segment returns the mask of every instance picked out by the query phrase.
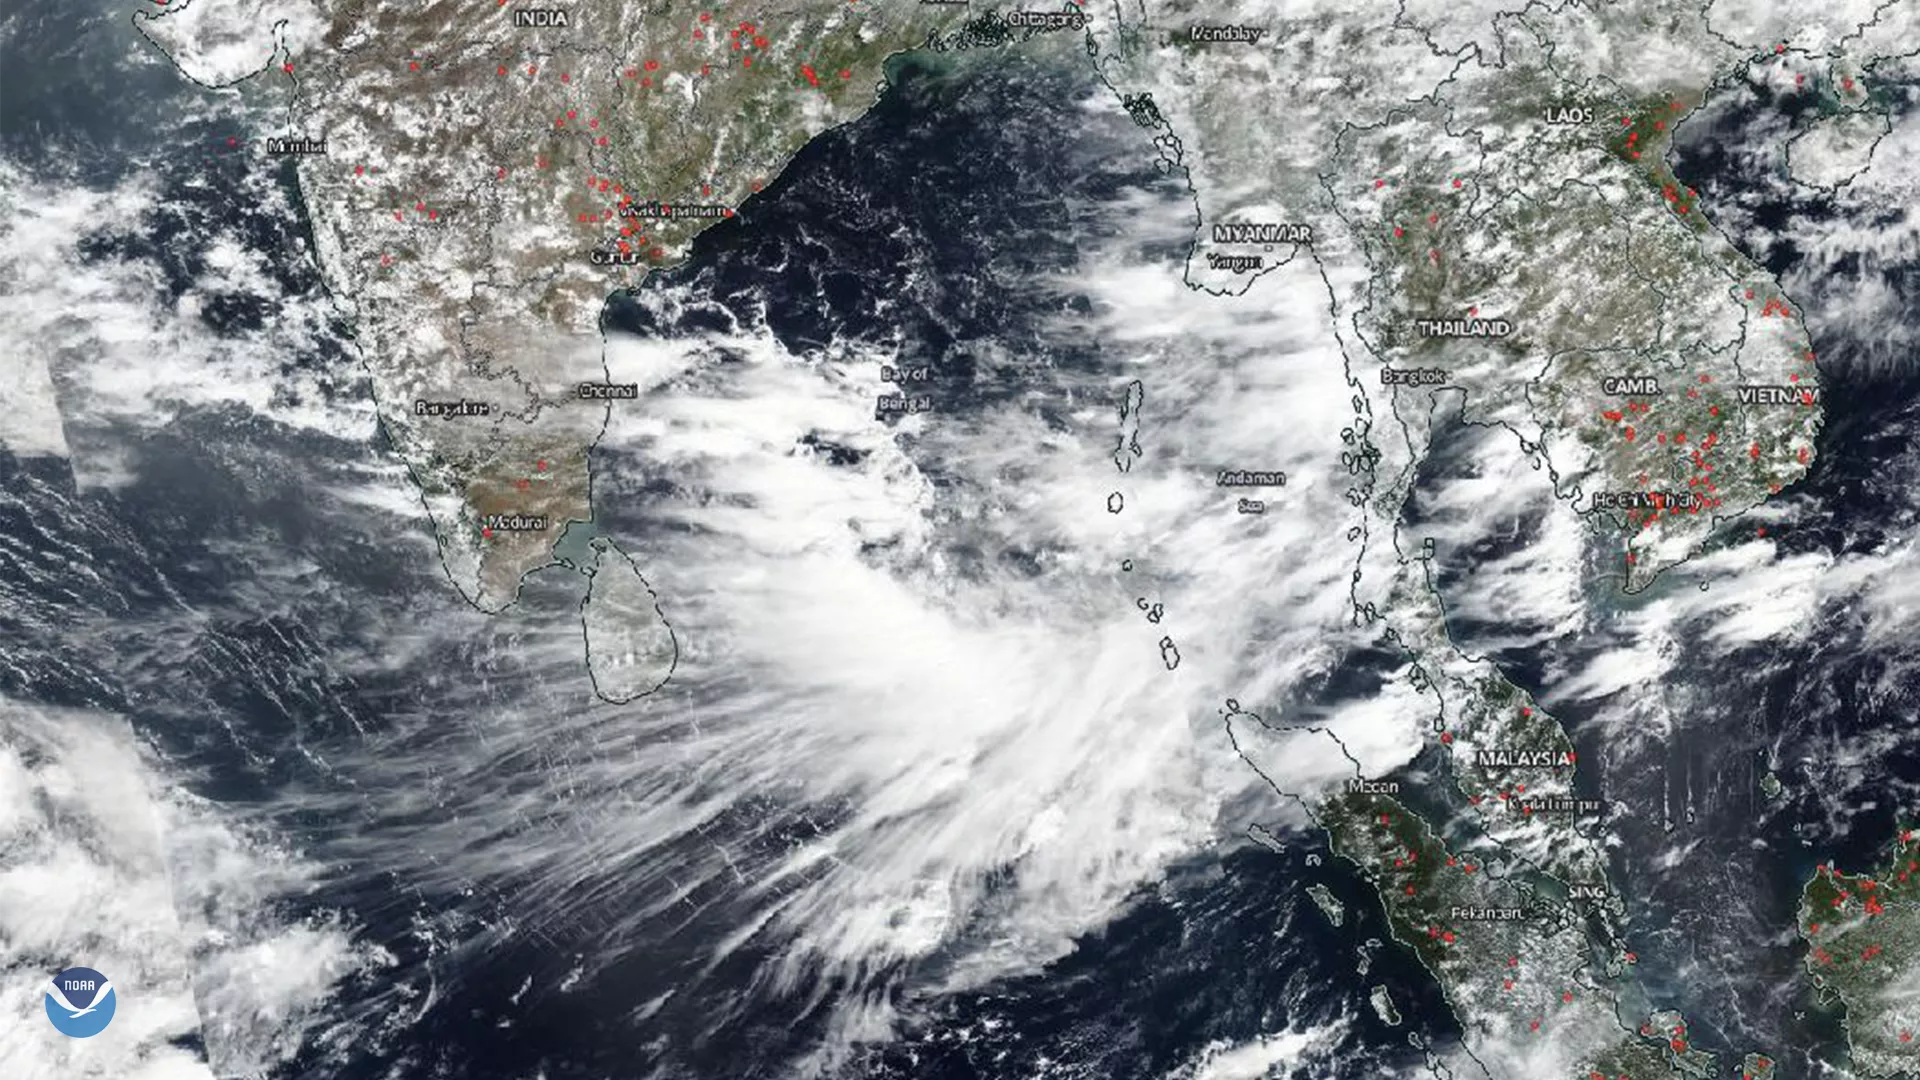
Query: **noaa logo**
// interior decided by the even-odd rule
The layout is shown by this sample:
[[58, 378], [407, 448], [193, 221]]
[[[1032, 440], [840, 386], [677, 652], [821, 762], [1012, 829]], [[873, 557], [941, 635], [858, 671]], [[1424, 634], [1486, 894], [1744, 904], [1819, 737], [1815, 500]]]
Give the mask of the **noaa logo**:
[[98, 1034], [108, 1026], [115, 1012], [116, 999], [111, 982], [99, 972], [86, 967], [71, 967], [55, 975], [45, 990], [45, 1006], [48, 1017], [57, 1030], [70, 1037], [85, 1038]]

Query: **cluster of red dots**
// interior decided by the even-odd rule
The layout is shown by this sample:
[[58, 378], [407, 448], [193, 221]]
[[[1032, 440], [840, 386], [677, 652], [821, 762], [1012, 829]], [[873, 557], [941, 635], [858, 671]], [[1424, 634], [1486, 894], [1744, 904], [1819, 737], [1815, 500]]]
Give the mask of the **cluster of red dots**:
[[[1430, 232], [1437, 232], [1441, 217], [1436, 211], [1427, 216], [1426, 221]], [[1451, 178], [1448, 190], [1458, 192], [1464, 190], [1464, 178], [1456, 176]], [[1428, 260], [1435, 264], [1441, 263], [1442, 255], [1441, 249], [1436, 247], [1428, 249]], [[1391, 228], [1394, 239], [1405, 239], [1407, 232], [1406, 227], [1401, 224], [1394, 224]], [[1389, 182], [1386, 178], [1376, 177], [1373, 181], [1373, 189], [1377, 191], [1387, 186]]]
[[[745, 20], [729, 31], [730, 50], [742, 54], [742, 67], [752, 67], [753, 53], [763, 53], [771, 47], [768, 29]], [[610, 134], [603, 132], [600, 117], [587, 116], [582, 126], [579, 110], [570, 108], [553, 116], [554, 131], [584, 130], [593, 145], [603, 147], [611, 145]], [[619, 187], [597, 179], [589, 185], [599, 193], [614, 192], [619, 201], [597, 213], [575, 213], [575, 218], [580, 224], [606, 222], [632, 201]], [[638, 82], [642, 88], [651, 88], [664, 67], [659, 59], [649, 58], [623, 72], [625, 78]], [[647, 245], [647, 239], [633, 224], [622, 225], [617, 243], [623, 254]], [[437, 66], [432, 55], [415, 54], [402, 59], [409, 73], [429, 72]], [[691, 28], [693, 40], [704, 41], [715, 19], [711, 12], [701, 12]], [[414, 203], [413, 214], [427, 221], [438, 221], [443, 213], [421, 201]], [[815, 89], [821, 86], [820, 74], [809, 64], [799, 65], [800, 75]], [[353, 175], [364, 183], [377, 168], [357, 164]], [[504, 180], [511, 174], [508, 164], [492, 165], [495, 179]], [[408, 221], [408, 211], [402, 206], [390, 210], [396, 223]], [[539, 77], [540, 66], [530, 61], [523, 68], [528, 79]], [[496, 63], [495, 75], [505, 78], [515, 69], [507, 63]], [[549, 167], [546, 155], [535, 155], [534, 166], [539, 171]], [[839, 68], [836, 75], [844, 81], [853, 78], [851, 68]], [[560, 84], [573, 85], [572, 72], [559, 72]], [[391, 267], [395, 260], [392, 254], [381, 254], [380, 266]], [[757, 178], [750, 182], [751, 191], [762, 191], [765, 182]], [[700, 75], [711, 75], [710, 64], [699, 64]], [[238, 137], [227, 138], [228, 148], [238, 147]], [[663, 255], [657, 246], [648, 253], [656, 259]], [[702, 194], [711, 194], [711, 185], [702, 185]], [[289, 60], [283, 69], [290, 74], [294, 66]], [[730, 207], [724, 213], [728, 218], [735, 215]], [[498, 0], [498, 6], [505, 7], [505, 0]], [[169, 0], [154, 0], [164, 5]]]
[[[744, 21], [730, 32], [730, 47], [733, 52], [749, 53], [754, 50], [765, 50], [769, 43], [766, 37], [758, 33], [754, 23]], [[753, 60], [752, 55], [743, 55], [741, 63], [743, 68], [751, 68]]]
[[[1387, 853], [1391, 858], [1389, 872], [1409, 872], [1419, 864], [1420, 852], [1412, 847], [1403, 846], [1398, 836], [1393, 833], [1394, 818], [1391, 814], [1382, 813], [1376, 816], [1378, 824], [1388, 832], [1388, 837], [1397, 853]], [[1521, 975], [1521, 959], [1517, 954], [1508, 956], [1504, 963], [1505, 969], [1501, 981], [1501, 991], [1511, 992], [1517, 989]], [[1429, 941], [1441, 946], [1451, 946], [1459, 941], [1459, 933], [1438, 924], [1428, 924], [1425, 929]], [[1448, 853], [1445, 859], [1446, 867], [1459, 870], [1463, 874], [1472, 874], [1479, 868], [1464, 858]], [[1576, 996], [1574, 988], [1563, 987], [1558, 995], [1561, 1004], [1571, 1004]], [[1529, 1031], [1540, 1032], [1545, 1021], [1544, 1015], [1528, 1020]], [[1407, 896], [1417, 895], [1417, 888], [1409, 882], [1400, 891]], [[1684, 1044], [1676, 1044], [1676, 1050], [1684, 1048]], [[1517, 790], [1525, 791], [1522, 784]]]
[[[536, 473], [546, 473], [549, 468], [549, 462], [545, 459], [540, 459], [535, 462], [534, 466]], [[530, 479], [524, 477], [516, 481], [516, 488], [523, 491], [530, 489]], [[483, 539], [491, 539], [495, 532], [489, 527], [481, 527], [480, 534]]]
[[[439, 221], [439, 211], [430, 207], [423, 201], [417, 201], [412, 209], [416, 215], [430, 221]], [[402, 209], [393, 210], [394, 221], [406, 221], [406, 211]]]
[[[1718, 430], [1708, 432], [1685, 453], [1685, 460], [1693, 468], [1685, 484], [1698, 494], [1695, 498], [1669, 506], [1661, 493], [1652, 493], [1653, 508], [1628, 512], [1627, 518], [1644, 529], [1652, 526], [1663, 513], [1668, 516], [1697, 515], [1702, 509], [1711, 510], [1722, 505], [1713, 476], [1715, 466], [1707, 457], [1721, 441]], [[1651, 403], [1632, 401], [1619, 408], [1601, 410], [1602, 419], [1619, 425], [1622, 442], [1635, 443], [1641, 433], [1637, 424], [1624, 422], [1635, 416], [1649, 417], [1655, 408]], [[1653, 442], [1657, 445], [1677, 448], [1689, 446], [1688, 431], [1656, 432]], [[1699, 374], [1698, 385], [1689, 389], [1685, 396], [1696, 401], [1703, 397], [1700, 387], [1712, 385], [1713, 377], [1708, 374]], [[1782, 315], [1790, 312], [1785, 304], [1769, 301], [1762, 315]], [[1755, 440], [1747, 449], [1749, 460], [1757, 462], [1762, 458], [1762, 446]], [[1813, 392], [1801, 391], [1800, 400], [1805, 407], [1815, 404]], [[1804, 447], [1796, 454], [1803, 465], [1810, 459], [1810, 452]], [[1643, 471], [1638, 478], [1643, 488], [1651, 485], [1651, 477]], [[1721, 416], [1720, 405], [1709, 406], [1708, 414], [1716, 419]], [[1793, 384], [1801, 381], [1798, 373], [1787, 376]], [[1754, 295], [1750, 289], [1746, 295], [1751, 300]]]
[[[1839, 872], [1829, 864], [1820, 867], [1818, 874], [1826, 876], [1836, 893], [1828, 907], [1844, 915], [1850, 906], [1857, 903], [1859, 911], [1870, 921], [1886, 912], [1881, 896], [1898, 888], [1864, 874], [1852, 877]], [[1894, 881], [1903, 884], [1909, 881], [1912, 874], [1920, 871], [1920, 863], [1910, 850], [1895, 865]], [[1835, 967], [1840, 963], [1835, 954], [1817, 943], [1810, 951], [1815, 964], [1825, 967]], [[1865, 964], [1885, 954], [1884, 944], [1874, 942], [1866, 945], [1858, 954], [1858, 962]], [[1809, 920], [1805, 931], [1809, 938], [1818, 937], [1822, 926], [1821, 922]], [[1899, 841], [1903, 848], [1910, 848], [1914, 841], [1912, 830], [1902, 830]], [[1912, 1030], [1902, 1029], [1896, 1035], [1902, 1043], [1911, 1043], [1913, 1036]]]
[[[1641, 156], [1641, 137], [1643, 132], [1632, 116], [1622, 116], [1622, 126], [1629, 129], [1622, 147], [1631, 160], [1638, 161]], [[1649, 137], [1664, 133], [1667, 129], [1667, 121], [1656, 117], [1647, 125]], [[1682, 102], [1670, 102], [1668, 107], [1670, 112], [1677, 113], [1683, 110]]]
[[[530, 489], [533, 478], [523, 477], [516, 481], [516, 489], [525, 491]], [[535, 469], [537, 473], [545, 473], [548, 469], [548, 463], [544, 458], [535, 462]], [[547, 477], [538, 477], [543, 480]]]
[[[610, 138], [605, 133], [597, 134], [602, 126], [598, 117], [588, 117], [586, 124], [586, 129], [589, 139], [595, 146], [610, 146]], [[566, 130], [568, 123], [578, 119], [578, 110], [568, 108], [563, 114], [556, 116], [554, 126], [556, 130]]]
[[[1509, 787], [1497, 789], [1488, 793], [1468, 795], [1470, 805], [1480, 806], [1489, 796], [1502, 803], [1511, 803], [1516, 799], [1526, 794], [1528, 789], [1527, 784], [1518, 781]], [[1521, 802], [1520, 807], [1523, 816], [1532, 816], [1535, 807]], [[1575, 756], [1569, 753], [1570, 760]]]
[[623, 76], [629, 80], [637, 80], [644, 89], [653, 87], [654, 73], [660, 71], [661, 63], [656, 59], [646, 59], [639, 68], [629, 67], [624, 70]]
[[[1666, 1033], [1670, 1048], [1676, 1053], [1686, 1053], [1688, 1046], [1685, 1037], [1687, 1028], [1683, 1022], [1676, 1022]], [[1658, 1036], [1651, 1024], [1642, 1024], [1639, 1030], [1640, 1035], [1645, 1038], [1654, 1038]]]

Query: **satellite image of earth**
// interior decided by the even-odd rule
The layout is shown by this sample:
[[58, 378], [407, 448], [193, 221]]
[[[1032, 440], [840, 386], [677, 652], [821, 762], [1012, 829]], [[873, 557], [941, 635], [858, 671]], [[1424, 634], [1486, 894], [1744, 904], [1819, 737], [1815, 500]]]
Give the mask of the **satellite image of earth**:
[[129, 1080], [1920, 1080], [1920, 0], [742, 0], [10, 0], [0, 14], [0, 1077]]

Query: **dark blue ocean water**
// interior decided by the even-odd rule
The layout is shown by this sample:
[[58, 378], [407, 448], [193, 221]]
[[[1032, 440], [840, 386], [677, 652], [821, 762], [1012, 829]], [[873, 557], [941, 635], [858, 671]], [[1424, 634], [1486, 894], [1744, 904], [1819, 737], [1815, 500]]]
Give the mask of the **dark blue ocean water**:
[[[315, 893], [280, 900], [282, 919], [337, 912], [395, 962], [346, 982], [314, 1028], [338, 1025], [345, 1040], [308, 1046], [281, 1070], [290, 1077], [775, 1077], [816, 1044], [838, 987], [813, 1001], [756, 994], [750, 985], [766, 950], [755, 945], [704, 971], [714, 941], [735, 928], [715, 914], [647, 930], [582, 994], [549, 994], [582, 954], [608, 948], [604, 919], [519, 928], [514, 881], [459, 882], [360, 839], [458, 815], [458, 791], [369, 792], [331, 763], [344, 754], [454, 747], [476, 714], [582, 708], [585, 670], [553, 661], [553, 642], [577, 640], [578, 579], [538, 576], [511, 619], [486, 620], [461, 602], [441, 576], [423, 516], [367, 507], [350, 496], [392, 465], [376, 430], [298, 431], [237, 406], [184, 407], [168, 424], [131, 423], [88, 411], [83, 378], [61, 382], [76, 457], [125, 462], [123, 482], [81, 489], [60, 459], [0, 459], [0, 694], [127, 715], [198, 793], [281, 836], [331, 868]], [[1100, 364], [1100, 356], [1047, 336], [1038, 304], [1015, 287], [1025, 276], [1072, 267], [1081, 214], [1127, 186], [1154, 183], [1150, 152], [1125, 118], [1091, 130], [1071, 105], [1094, 86], [1038, 64], [901, 65], [895, 87], [867, 119], [820, 139], [736, 222], [705, 235], [690, 264], [659, 285], [707, 292], [713, 306], [666, 328], [646, 325], [643, 308], [614, 300], [608, 323], [629, 332], [682, 334], [764, 303], [772, 329], [795, 350], [833, 340], [898, 341], [912, 360], [930, 363], [948, 409], [1022, 393], [1019, 382], [976, 380], [967, 345], [987, 338], [1043, 367]], [[1328, 1080], [1416, 1060], [1406, 1030], [1446, 1043], [1453, 1034], [1435, 989], [1399, 951], [1374, 949], [1370, 976], [1356, 975], [1357, 947], [1386, 933], [1364, 887], [1333, 864], [1307, 866], [1317, 842], [1304, 836], [1285, 854], [1244, 844], [1180, 870], [1046, 972], [952, 996], [902, 990], [903, 1038], [846, 1063], [846, 1076], [1021, 1077], [1050, 1060], [1060, 1076], [1161, 1076], [1211, 1045], [1346, 1022], [1326, 1052]], [[199, 288], [210, 231], [239, 236], [266, 260], [273, 295], [206, 294], [192, 332], [237, 341], [320, 297], [300, 218], [269, 208], [261, 193], [291, 179], [225, 141], [249, 122], [230, 99], [181, 86], [166, 69], [130, 78], [117, 67], [138, 43], [115, 11], [65, 10], [15, 25], [0, 54], [9, 101], [5, 154], [37, 180], [109, 187], [136, 171], [152, 178], [151, 195], [89, 231], [74, 269], [145, 266], [158, 309]], [[364, 392], [338, 328], [309, 354], [276, 357], [263, 369], [344, 399]], [[622, 461], [605, 460], [608, 531], [647, 529], [618, 506]], [[568, 760], [563, 749], [499, 766], [537, 787]], [[1350, 908], [1345, 928], [1329, 927], [1302, 890], [1323, 882]], [[1389, 986], [1408, 1026], [1388, 1030], [1364, 1003], [1373, 982]], [[675, 995], [644, 1020], [634, 1010], [670, 990]], [[882, 321], [879, 297], [909, 301]], [[421, 992], [397, 1008], [395, 981]], [[758, 828], [774, 858], [781, 829]]]
[[[618, 943], [626, 957], [581, 995], [515, 994], [529, 975], [546, 988], [608, 939], [596, 919], [521, 930], [513, 882], [459, 883], [353, 842], [359, 832], [454, 813], [457, 791], [408, 805], [331, 768], [334, 753], [395, 740], [457, 739], [475, 713], [580, 708], [585, 672], [542, 647], [577, 637], [578, 579], [539, 576], [512, 619], [487, 620], [459, 601], [441, 575], [422, 516], [372, 510], [344, 496], [391, 463], [375, 430], [300, 431], [234, 406], [187, 410], [165, 427], [74, 415], [67, 432], [78, 453], [130, 461], [129, 482], [80, 490], [62, 460], [0, 458], [0, 695], [125, 714], [209, 797], [275, 829], [336, 867], [318, 893], [284, 900], [284, 917], [338, 910], [397, 962], [344, 985], [325, 1017], [367, 1037], [301, 1052], [283, 1073], [319, 1077], [775, 1077], [822, 1038], [824, 1002], [752, 994], [758, 945], [703, 971], [725, 908]], [[892, 91], [866, 119], [821, 138], [733, 222], [703, 235], [689, 264], [652, 284], [708, 297], [669, 326], [626, 297], [608, 303], [608, 326], [633, 334], [681, 336], [759, 316], [793, 352], [849, 341], [899, 345], [903, 363], [929, 363], [944, 407], [959, 410], [1023, 393], [1019, 380], [979, 378], [969, 346], [988, 339], [1044, 370], [1099, 366], [1090, 347], [1048, 334], [1040, 301], [1016, 286], [1028, 276], [1072, 269], [1091, 207], [1157, 180], [1130, 124], [1090, 125], [1073, 104], [1096, 89], [1063, 68], [943, 59], [897, 66]], [[1592, 779], [1613, 798], [1657, 805], [1671, 780], [1696, 793], [1697, 817], [1669, 836], [1652, 817], [1625, 828], [1621, 869], [1651, 983], [1689, 1013], [1704, 1044], [1733, 1052], [1760, 1047], [1798, 1066], [1835, 1045], [1832, 1015], [1793, 1016], [1809, 1004], [1789, 926], [1798, 883], [1815, 860], [1865, 861], [1920, 792], [1920, 739], [1895, 740], [1864, 768], [1831, 769], [1838, 747], [1911, 718], [1920, 665], [1910, 644], [1875, 639], [1843, 608], [1808, 641], [1720, 655], [1696, 646], [1683, 725], [1659, 750]], [[1317, 1080], [1367, 1076], [1413, 1060], [1407, 1029], [1446, 1045], [1456, 1036], [1432, 985], [1398, 949], [1375, 949], [1369, 977], [1355, 974], [1356, 948], [1386, 931], [1366, 888], [1302, 836], [1285, 853], [1244, 845], [1181, 868], [1044, 972], [953, 995], [905, 979], [902, 1038], [854, 1056], [844, 1075], [955, 1080], [1034, 1076], [1161, 1077], [1211, 1045], [1348, 1020]], [[263, 209], [261, 187], [291, 180], [224, 142], [248, 123], [229, 100], [189, 89], [164, 67], [129, 76], [118, 65], [138, 43], [115, 11], [59, 8], [16, 23], [0, 44], [0, 153], [38, 179], [107, 187], [137, 169], [155, 178], [157, 196], [100, 225], [81, 246], [82, 263], [150, 266], [155, 303], [169, 304], [200, 278], [209, 230], [233, 230], [265, 258], [275, 295], [212, 295], [196, 317], [200, 333], [234, 339], [319, 296], [299, 216]], [[1796, 117], [1757, 93], [1681, 129], [1680, 165], [1720, 224], [1788, 283], [1821, 352], [1829, 419], [1812, 476], [1787, 497], [1782, 551], [1856, 555], [1913, 533], [1920, 382], [1882, 349], [1920, 322], [1920, 271], [1910, 264], [1814, 264], [1808, 247], [1773, 239], [1796, 223], [1856, 211], [1790, 186], [1742, 150]], [[269, 366], [324, 395], [365, 393], [338, 333]], [[1821, 317], [1819, 289], [1867, 275], [1887, 282], [1907, 304], [1879, 327]], [[602, 455], [603, 529], [644, 536], [645, 464]], [[1506, 670], [1553, 702], [1547, 671], [1578, 669], [1586, 645], [1570, 642], [1497, 655]], [[387, 1028], [369, 1015], [396, 979], [433, 987], [432, 1005]], [[1592, 703], [1557, 706], [1588, 761], [1604, 761]], [[1349, 924], [1332, 929], [1303, 894], [1319, 881], [1348, 905]], [[1371, 983], [1388, 985], [1408, 1024], [1388, 1030], [1364, 1003]], [[1762, 806], [1754, 780], [1768, 766], [1790, 782], [1784, 806]], [[567, 755], [502, 763], [538, 785]], [[1668, 870], [1647, 867], [1683, 841], [1699, 841]], [[643, 1021], [633, 1010], [672, 989], [676, 995]]]

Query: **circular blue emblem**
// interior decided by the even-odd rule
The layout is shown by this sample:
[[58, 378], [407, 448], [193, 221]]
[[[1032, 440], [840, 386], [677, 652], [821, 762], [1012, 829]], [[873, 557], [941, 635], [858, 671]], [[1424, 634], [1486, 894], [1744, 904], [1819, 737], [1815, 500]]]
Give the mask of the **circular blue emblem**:
[[92, 1037], [107, 1027], [115, 1013], [116, 999], [111, 982], [98, 971], [83, 967], [71, 967], [53, 976], [45, 988], [45, 1006], [48, 1017], [56, 1029], [66, 1035], [77, 1038]]

